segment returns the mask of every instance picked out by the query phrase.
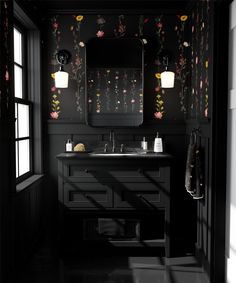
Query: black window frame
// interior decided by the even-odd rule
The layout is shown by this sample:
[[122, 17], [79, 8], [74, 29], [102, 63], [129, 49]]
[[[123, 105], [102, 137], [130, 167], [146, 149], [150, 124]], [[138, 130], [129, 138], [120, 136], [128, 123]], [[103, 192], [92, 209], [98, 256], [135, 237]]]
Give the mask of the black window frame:
[[[28, 83], [27, 76], [28, 70], [27, 72], [28, 67], [27, 56], [27, 30], [20, 22], [15, 19], [14, 24], [14, 29], [21, 33], [22, 43], [21, 41], [22, 47], [22, 63], [21, 65], [14, 61], [14, 70], [16, 65], [22, 69], [22, 98], [16, 97], [14, 97], [15, 104], [18, 108], [19, 103], [20, 104], [29, 106], [29, 135], [25, 137], [20, 138], [16, 136], [15, 137], [15, 144], [18, 148], [17, 153], [17, 155], [15, 155], [18, 170], [18, 178], [16, 175], [16, 184], [20, 183], [28, 178], [33, 175], [33, 163], [34, 165], [33, 158], [33, 133], [32, 126], [33, 114], [33, 110], [32, 112], [33, 105], [32, 101], [29, 100]], [[24, 140], [29, 140], [29, 171], [19, 176], [19, 142], [17, 141], [21, 141]], [[18, 123], [18, 117], [14, 117], [16, 118], [16, 123]], [[17, 125], [17, 130], [19, 130], [19, 128]], [[18, 116], [18, 112], [17, 110], [17, 114]]]

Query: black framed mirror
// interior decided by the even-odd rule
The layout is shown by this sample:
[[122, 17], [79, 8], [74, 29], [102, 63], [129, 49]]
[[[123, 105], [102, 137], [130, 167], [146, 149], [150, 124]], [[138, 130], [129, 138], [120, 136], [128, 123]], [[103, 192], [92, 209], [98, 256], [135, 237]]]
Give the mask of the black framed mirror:
[[143, 41], [137, 38], [93, 38], [87, 42], [86, 47], [86, 97], [87, 123], [92, 126], [140, 126], [143, 122], [143, 80], [144, 69]]

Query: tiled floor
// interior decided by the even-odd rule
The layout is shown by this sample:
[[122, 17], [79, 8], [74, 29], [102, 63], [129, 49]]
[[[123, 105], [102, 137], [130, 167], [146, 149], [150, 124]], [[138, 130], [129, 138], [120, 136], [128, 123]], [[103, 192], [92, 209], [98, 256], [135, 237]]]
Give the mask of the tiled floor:
[[167, 261], [163, 258], [143, 256], [111, 256], [107, 255], [99, 256], [95, 254], [70, 257], [56, 258], [52, 256], [47, 250], [42, 250], [36, 255], [32, 261], [18, 277], [14, 283], [208, 283], [206, 276], [198, 265], [193, 257], [173, 258]]

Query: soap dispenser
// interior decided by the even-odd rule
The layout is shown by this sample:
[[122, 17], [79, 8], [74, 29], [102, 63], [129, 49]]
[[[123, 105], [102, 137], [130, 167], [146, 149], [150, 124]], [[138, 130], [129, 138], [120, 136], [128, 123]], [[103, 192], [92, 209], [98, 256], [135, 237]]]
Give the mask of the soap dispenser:
[[154, 142], [154, 152], [158, 153], [159, 152], [163, 152], [163, 147], [162, 138], [159, 137], [159, 134], [158, 131], [155, 139]]
[[141, 147], [143, 150], [147, 150], [148, 148], [148, 142], [147, 142], [145, 137], [143, 137], [143, 140], [141, 142]]
[[73, 151], [73, 144], [71, 140], [69, 138], [66, 143], [66, 152], [68, 152]]

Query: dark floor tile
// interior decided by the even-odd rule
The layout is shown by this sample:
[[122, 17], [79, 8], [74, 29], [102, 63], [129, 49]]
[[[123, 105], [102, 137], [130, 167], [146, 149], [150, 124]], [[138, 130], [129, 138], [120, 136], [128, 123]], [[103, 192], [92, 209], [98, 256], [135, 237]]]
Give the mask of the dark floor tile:
[[14, 283], [209, 283], [201, 268], [196, 261], [194, 257], [172, 258], [167, 260], [161, 257], [139, 256], [127, 256], [90, 254], [85, 256], [73, 255], [75, 256], [56, 257], [45, 249], [36, 254], [33, 259], [16, 279]]

